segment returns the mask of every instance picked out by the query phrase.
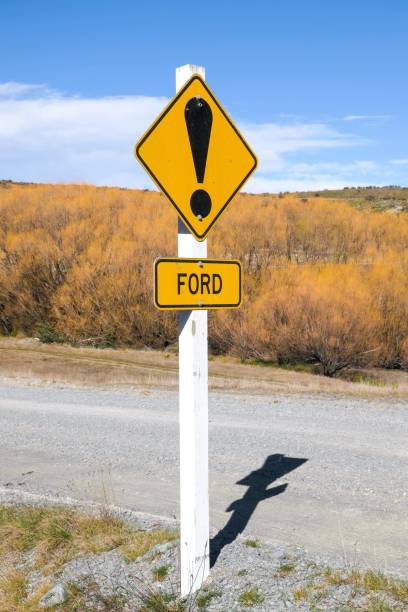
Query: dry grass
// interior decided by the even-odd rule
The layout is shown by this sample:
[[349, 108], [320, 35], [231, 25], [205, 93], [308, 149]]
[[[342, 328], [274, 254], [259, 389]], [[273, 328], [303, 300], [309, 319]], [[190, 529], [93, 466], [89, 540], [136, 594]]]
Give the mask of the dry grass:
[[213, 590], [203, 590], [196, 598], [196, 602], [195, 600], [196, 605], [199, 610], [204, 609], [206, 609], [213, 599], [220, 597], [221, 593], [219, 591]]
[[176, 533], [168, 530], [159, 530], [155, 531], [151, 531], [135, 532], [129, 537], [127, 542], [121, 547], [121, 553], [126, 561], [131, 562], [137, 558], [142, 556], [149, 550], [155, 546], [162, 543], [174, 540], [176, 537]]
[[27, 580], [23, 572], [18, 570], [13, 570], [1, 577], [0, 582], [0, 610], [13, 609], [22, 604], [22, 603], [27, 596]]
[[308, 590], [305, 586], [296, 588], [293, 594], [294, 601], [297, 602], [304, 600], [307, 600], [309, 595]]
[[362, 596], [367, 598], [364, 604], [364, 610], [371, 612], [388, 612], [388, 610], [408, 610], [408, 582], [394, 578], [372, 570], [361, 571], [354, 569], [350, 571], [343, 571], [326, 568], [325, 572], [316, 574], [316, 580], [298, 588], [293, 592], [294, 601], [307, 600], [319, 601], [325, 594], [328, 587], [351, 586], [350, 610], [354, 609], [353, 602], [356, 598]]
[[[12, 612], [16, 610], [36, 610], [39, 599], [50, 586], [46, 577], [51, 576], [68, 561], [81, 555], [92, 553], [100, 553], [114, 549], [120, 550], [126, 560], [133, 561], [157, 544], [173, 540], [177, 536], [174, 532], [166, 530], [148, 531], [137, 531], [119, 519], [107, 513], [93, 516], [86, 515], [63, 507], [41, 507], [21, 506], [17, 507], [4, 505], [0, 507], [0, 612]], [[38, 591], [29, 595], [27, 585], [27, 574], [34, 569], [40, 571], [44, 579]], [[70, 609], [81, 609], [82, 595], [73, 588]], [[101, 609], [114, 609], [107, 607]]]
[[[158, 351], [124, 349], [120, 350], [87, 348], [76, 348], [66, 345], [49, 345], [22, 338], [0, 338], [0, 376], [26, 381], [54, 382], [83, 385], [110, 385], [148, 387], [157, 386], [176, 389], [178, 384], [178, 358], [175, 353]], [[308, 372], [254, 364], [243, 364], [232, 358], [226, 357], [211, 357], [209, 364], [210, 387], [214, 390], [248, 391], [256, 393], [290, 392], [297, 393], [330, 393], [343, 395], [408, 397], [408, 374], [400, 371], [372, 370], [359, 377], [354, 376], [359, 382], [323, 377]]]
[[174, 540], [176, 533], [168, 530], [146, 531], [136, 531], [124, 522], [108, 513], [90, 516], [62, 507], [50, 507], [46, 508], [27, 506], [18, 507], [8, 506], [0, 506], [0, 555], [4, 556], [14, 552], [21, 552], [33, 551], [36, 565], [42, 568], [54, 569], [69, 560], [81, 554], [98, 553], [119, 548], [126, 560], [133, 561], [157, 544]]
[[153, 574], [154, 580], [160, 582], [164, 581], [166, 577], [167, 577], [170, 569], [170, 565], [168, 564], [162, 564], [154, 570]]
[[372, 570], [368, 570], [364, 572], [353, 570], [347, 573], [327, 568], [323, 575], [326, 582], [330, 585], [350, 585], [357, 589], [366, 593], [377, 593], [381, 592], [387, 594], [393, 598], [408, 605], [408, 582], [390, 577], [378, 572]]
[[294, 571], [296, 567], [294, 563], [287, 562], [283, 562], [279, 567], [276, 572], [278, 576], [280, 576], [284, 577], [290, 574]]
[[[104, 594], [96, 581], [89, 577], [82, 581], [81, 587], [73, 583], [68, 584], [69, 599], [59, 607], [67, 612], [83, 612], [93, 610], [98, 610], [101, 612], [123, 612], [126, 608], [126, 596], [122, 593], [116, 593], [109, 595]], [[92, 606], [88, 603], [92, 601]]]
[[249, 538], [244, 541], [245, 546], [252, 548], [258, 548], [260, 545], [259, 540]]
[[25, 572], [22, 570], [15, 569], [8, 572], [3, 572], [3, 568], [0, 566], [0, 612], [19, 612], [23, 611], [32, 612], [37, 612], [39, 608], [38, 604], [40, 599], [49, 589], [51, 585], [48, 581], [44, 581], [34, 592], [29, 595], [28, 582]]
[[[292, 593], [293, 601], [298, 603], [303, 602], [309, 606], [311, 610], [323, 610], [326, 597], [335, 597], [338, 592], [346, 599], [340, 604], [338, 609], [347, 612], [351, 612], [355, 610], [363, 610], [367, 612], [391, 612], [391, 610], [401, 612], [408, 610], [408, 582], [394, 578], [373, 570], [360, 571], [356, 569], [346, 570], [339, 570], [328, 567], [324, 570], [314, 565], [314, 571], [309, 581], [297, 585]], [[279, 574], [281, 577], [285, 578], [285, 573]], [[348, 591], [344, 591], [344, 587], [348, 587]]]
[[258, 587], [253, 587], [241, 593], [239, 598], [239, 602], [242, 607], [253, 607], [260, 604], [264, 601], [264, 597], [259, 591]]

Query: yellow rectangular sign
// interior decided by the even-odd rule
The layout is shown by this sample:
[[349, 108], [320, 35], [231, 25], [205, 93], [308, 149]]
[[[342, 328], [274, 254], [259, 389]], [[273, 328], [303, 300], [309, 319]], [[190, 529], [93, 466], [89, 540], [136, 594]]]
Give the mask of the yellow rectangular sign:
[[242, 282], [241, 265], [239, 261], [235, 260], [185, 259], [173, 258], [160, 258], [155, 261], [154, 268], [154, 302], [156, 307], [163, 310], [185, 310], [227, 308], [239, 308], [242, 300]]

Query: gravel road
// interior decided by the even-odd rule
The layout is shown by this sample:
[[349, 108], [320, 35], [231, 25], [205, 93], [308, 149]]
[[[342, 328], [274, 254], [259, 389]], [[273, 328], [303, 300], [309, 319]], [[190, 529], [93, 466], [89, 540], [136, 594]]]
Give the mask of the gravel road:
[[[211, 524], [215, 535], [216, 553], [241, 532], [280, 545], [301, 546], [312, 552], [395, 572], [408, 576], [408, 447], [408, 406], [406, 401], [315, 395], [254, 395], [216, 393], [210, 394], [210, 490]], [[111, 390], [50, 386], [25, 386], [2, 382], [0, 386], [0, 487], [87, 500], [106, 501], [137, 510], [165, 516], [178, 516], [178, 445], [177, 394], [171, 391], [151, 390]]]

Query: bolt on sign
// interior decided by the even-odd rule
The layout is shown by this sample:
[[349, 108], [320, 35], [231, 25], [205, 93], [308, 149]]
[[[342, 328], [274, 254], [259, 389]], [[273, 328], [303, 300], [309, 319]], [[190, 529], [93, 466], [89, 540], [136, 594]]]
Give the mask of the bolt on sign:
[[183, 310], [227, 308], [239, 308], [242, 300], [242, 278], [240, 261], [229, 260], [161, 258], [155, 261], [154, 268], [154, 302], [157, 308], [164, 310]]
[[135, 148], [135, 155], [161, 190], [173, 205], [184, 222], [198, 240], [204, 240], [208, 233], [234, 196], [257, 167], [257, 158], [202, 78], [195, 74], [177, 94], [137, 144]]

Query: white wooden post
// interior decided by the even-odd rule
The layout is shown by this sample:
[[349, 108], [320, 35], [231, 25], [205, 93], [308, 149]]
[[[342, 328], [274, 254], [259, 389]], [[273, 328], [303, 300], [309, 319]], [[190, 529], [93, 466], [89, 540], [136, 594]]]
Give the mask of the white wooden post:
[[[208, 363], [207, 310], [198, 311], [181, 311], [179, 315], [179, 408], [180, 430], [180, 530], [181, 554], [180, 558], [181, 578], [181, 593], [183, 597], [199, 589], [209, 573], [209, 511], [208, 488]], [[178, 224], [178, 257], [207, 258], [207, 240], [200, 242], [195, 239], [180, 218]], [[198, 73], [205, 79], [205, 71], [204, 67], [187, 64], [176, 69], [176, 90], [178, 91], [192, 75]]]

